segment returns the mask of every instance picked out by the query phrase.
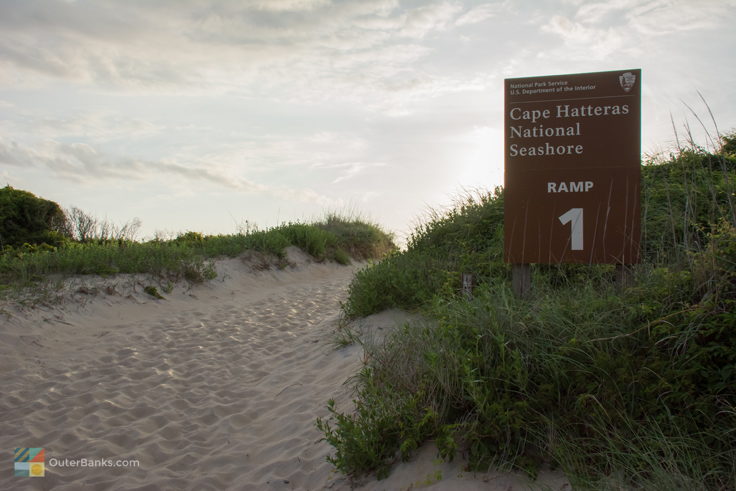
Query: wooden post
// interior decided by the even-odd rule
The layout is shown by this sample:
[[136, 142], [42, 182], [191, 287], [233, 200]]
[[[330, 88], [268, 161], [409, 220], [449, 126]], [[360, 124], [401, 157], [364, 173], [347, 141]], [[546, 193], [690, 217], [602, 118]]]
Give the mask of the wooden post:
[[529, 264], [512, 264], [512, 288], [515, 295], [520, 298], [526, 298], [531, 288], [531, 269]]
[[615, 267], [615, 278], [618, 288], [622, 290], [630, 286], [633, 282], [632, 271], [627, 265], [618, 263]]
[[474, 278], [473, 274], [467, 273], [462, 273], [462, 294], [467, 298], [465, 299], [471, 300], [473, 297]]

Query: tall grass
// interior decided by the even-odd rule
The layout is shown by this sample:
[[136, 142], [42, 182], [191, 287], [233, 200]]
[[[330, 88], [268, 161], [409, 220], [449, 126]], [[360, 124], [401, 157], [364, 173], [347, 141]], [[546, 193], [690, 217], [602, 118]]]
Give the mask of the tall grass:
[[508, 275], [509, 269], [503, 262], [503, 193], [501, 188], [496, 188], [492, 193], [471, 193], [463, 199], [459, 199], [455, 207], [446, 213], [430, 212], [428, 220], [422, 224], [410, 235], [405, 253], [391, 255], [371, 268], [360, 271], [350, 287], [350, 295], [344, 308], [349, 317], [360, 317], [391, 307], [415, 309], [427, 303], [436, 295], [450, 296], [460, 288], [460, 272], [473, 272], [481, 282]]
[[[434, 439], [442, 456], [449, 459], [462, 450], [473, 468], [486, 469], [492, 465], [534, 473], [544, 463], [562, 468], [576, 487], [592, 489], [733, 489], [736, 485], [736, 307], [736, 222], [733, 203], [736, 179], [736, 157], [727, 145], [736, 139], [733, 134], [718, 151], [689, 147], [665, 159], [653, 159], [642, 167], [643, 263], [633, 268], [633, 282], [625, 290], [616, 285], [613, 266], [553, 265], [533, 267], [532, 295], [524, 300], [512, 296], [507, 266], [502, 261], [503, 192], [470, 197], [446, 214], [436, 214], [414, 232], [406, 252], [391, 256], [356, 276], [344, 309], [349, 316], [363, 316], [390, 306], [419, 310], [433, 322], [407, 326], [368, 353], [366, 366], [356, 380], [356, 413], [341, 414], [332, 408], [332, 418], [319, 420], [319, 426], [336, 451], [331, 461], [342, 471], [353, 476], [376, 469], [385, 474], [395, 459], [408, 456], [423, 441]], [[459, 294], [461, 272], [475, 272], [478, 284], [471, 301]]]
[[346, 265], [353, 257], [359, 259], [375, 258], [390, 251], [395, 247], [390, 236], [376, 225], [353, 219], [343, 219], [333, 214], [323, 221], [310, 224], [289, 223], [267, 230], [251, 229], [242, 234], [207, 236], [194, 232], [187, 232], [171, 240], [156, 240], [145, 242], [87, 237], [85, 242], [69, 242], [59, 248], [28, 246], [18, 249], [6, 248], [0, 255], [0, 285], [22, 285], [41, 280], [50, 275], [142, 273], [186, 279], [193, 282], [201, 282], [214, 276], [211, 259], [223, 256], [235, 257], [250, 249], [284, 259], [287, 246], [298, 246], [319, 261], [333, 260]]

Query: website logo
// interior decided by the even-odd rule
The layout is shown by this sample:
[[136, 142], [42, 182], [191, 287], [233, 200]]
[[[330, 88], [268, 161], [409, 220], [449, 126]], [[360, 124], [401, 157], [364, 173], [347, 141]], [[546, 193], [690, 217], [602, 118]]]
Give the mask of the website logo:
[[43, 448], [15, 448], [14, 457], [14, 475], [22, 477], [43, 477], [45, 474], [45, 453]]

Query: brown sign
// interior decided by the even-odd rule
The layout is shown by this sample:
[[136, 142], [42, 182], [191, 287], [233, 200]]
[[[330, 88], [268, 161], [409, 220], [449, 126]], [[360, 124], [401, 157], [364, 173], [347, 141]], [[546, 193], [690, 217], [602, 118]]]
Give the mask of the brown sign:
[[629, 264], [639, 262], [640, 209], [639, 204], [640, 184], [641, 70], [618, 71], [510, 79], [505, 79], [505, 177], [504, 196], [505, 260], [511, 263], [608, 263]]

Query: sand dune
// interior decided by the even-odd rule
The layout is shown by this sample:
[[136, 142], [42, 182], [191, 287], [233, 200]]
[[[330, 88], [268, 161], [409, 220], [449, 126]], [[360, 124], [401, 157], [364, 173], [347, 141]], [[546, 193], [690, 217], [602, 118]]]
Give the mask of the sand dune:
[[[0, 477], [0, 489], [108, 490], [205, 489], [349, 489], [351, 484], [324, 460], [331, 450], [313, 424], [318, 416], [326, 416], [326, 400], [334, 398], [345, 408], [351, 401], [345, 381], [359, 369], [362, 353], [359, 345], [338, 349], [331, 342], [339, 320], [339, 303], [356, 268], [312, 263], [301, 252], [292, 249], [289, 256], [296, 267], [260, 272], [238, 259], [218, 261], [219, 280], [189, 290], [181, 285], [160, 301], [141, 292], [145, 283], [139, 276], [67, 285], [67, 300], [54, 307], [39, 307], [23, 311], [5, 304], [0, 333], [0, 372], [4, 380], [0, 404], [0, 447], [7, 449], [6, 470]], [[389, 480], [366, 482], [366, 489], [405, 489], [409, 487], [446, 485], [453, 490], [461, 472], [455, 467], [446, 467], [443, 479], [426, 480], [429, 475], [437, 476], [433, 457], [424, 449], [412, 468], [403, 463]], [[42, 447], [46, 450], [44, 478], [12, 477], [9, 450], [17, 447]], [[139, 467], [51, 467], [51, 459], [137, 459]], [[390, 328], [401, 315], [387, 314], [368, 321], [372, 329]], [[482, 475], [475, 485], [488, 486]]]

